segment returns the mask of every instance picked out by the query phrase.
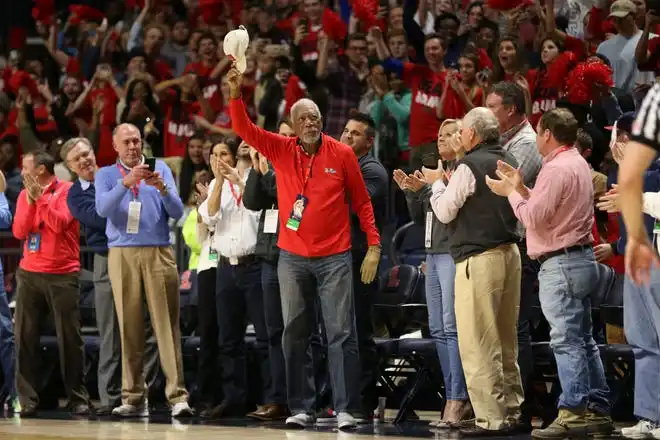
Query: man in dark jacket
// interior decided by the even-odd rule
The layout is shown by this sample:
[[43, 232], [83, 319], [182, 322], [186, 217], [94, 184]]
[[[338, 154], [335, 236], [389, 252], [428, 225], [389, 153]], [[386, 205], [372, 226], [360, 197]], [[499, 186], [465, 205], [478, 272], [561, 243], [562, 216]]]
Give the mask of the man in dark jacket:
[[[93, 147], [87, 138], [72, 138], [62, 146], [61, 155], [68, 168], [78, 176], [68, 193], [67, 204], [74, 218], [79, 221], [85, 233], [87, 245], [94, 250], [94, 271], [93, 276], [95, 296], [95, 311], [100, 340], [100, 347], [98, 371], [98, 387], [101, 406], [95, 409], [96, 415], [109, 415], [114, 407], [121, 406], [121, 350], [119, 329], [108, 272], [108, 255], [106, 231], [106, 219], [99, 216], [96, 210], [94, 180], [97, 167]], [[158, 350], [152, 328], [147, 313], [145, 319], [146, 352], [145, 375], [148, 387], [155, 382], [158, 371]]]
[[[377, 359], [376, 348], [373, 338], [373, 311], [372, 298], [378, 290], [378, 283], [364, 284], [360, 278], [360, 265], [366, 254], [368, 246], [365, 234], [361, 230], [358, 217], [353, 213], [351, 217], [351, 231], [353, 262], [353, 282], [358, 345], [362, 371], [361, 378], [361, 395], [363, 409], [367, 417], [376, 408], [378, 397], [376, 387], [376, 367]], [[387, 204], [389, 181], [387, 172], [383, 165], [369, 152], [374, 144], [376, 129], [374, 120], [366, 114], [356, 113], [351, 116], [346, 125], [341, 136], [341, 142], [351, 147], [358, 158], [361, 173], [371, 200], [374, 212], [376, 226], [381, 234], [386, 220]]]
[[[277, 273], [279, 250], [277, 246], [278, 234], [278, 211], [275, 173], [269, 166], [267, 160], [251, 148], [251, 155], [253, 167], [247, 179], [243, 196], [243, 204], [247, 209], [262, 212], [259, 222], [258, 237], [255, 254], [262, 259], [261, 279], [263, 292], [264, 312], [269, 344], [269, 355], [272, 377], [272, 397], [273, 403], [262, 406], [247, 415], [252, 418], [267, 421], [282, 419], [288, 416], [286, 385], [286, 375], [282, 345], [282, 334], [284, 326], [280, 298], [279, 281]], [[296, 136], [288, 123], [283, 121], [279, 126], [279, 134], [285, 136]]]

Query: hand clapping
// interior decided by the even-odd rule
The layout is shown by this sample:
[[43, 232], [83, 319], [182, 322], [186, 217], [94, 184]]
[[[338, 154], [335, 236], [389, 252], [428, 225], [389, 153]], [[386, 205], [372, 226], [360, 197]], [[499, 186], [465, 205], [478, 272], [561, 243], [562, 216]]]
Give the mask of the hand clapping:
[[23, 175], [23, 181], [27, 194], [28, 200], [31, 204], [38, 200], [41, 196], [44, 190], [33, 175], [27, 173]]

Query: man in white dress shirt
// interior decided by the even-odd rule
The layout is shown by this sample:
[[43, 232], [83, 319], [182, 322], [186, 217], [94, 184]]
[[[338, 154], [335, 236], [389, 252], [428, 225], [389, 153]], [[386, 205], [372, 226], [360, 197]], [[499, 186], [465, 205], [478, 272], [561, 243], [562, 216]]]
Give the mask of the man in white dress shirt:
[[210, 162], [215, 177], [210, 185], [208, 198], [200, 205], [199, 212], [204, 223], [214, 230], [210, 252], [217, 255], [216, 304], [219, 327], [219, 352], [223, 401], [209, 412], [209, 418], [220, 418], [226, 416], [244, 416], [249, 409], [247, 405], [247, 383], [245, 338], [246, 322], [252, 322], [256, 333], [256, 348], [260, 363], [263, 389], [269, 390], [271, 379], [268, 352], [268, 338], [265, 324], [261, 278], [261, 264], [255, 254], [259, 220], [262, 211], [250, 211], [244, 205], [242, 200], [246, 181], [252, 165], [247, 144], [243, 142], [238, 148], [229, 141], [214, 147]]

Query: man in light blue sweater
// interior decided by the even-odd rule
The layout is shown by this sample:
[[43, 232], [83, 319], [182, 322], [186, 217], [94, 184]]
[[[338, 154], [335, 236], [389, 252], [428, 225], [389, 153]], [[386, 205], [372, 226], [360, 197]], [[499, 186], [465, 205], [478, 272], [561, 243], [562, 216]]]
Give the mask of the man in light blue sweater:
[[131, 124], [118, 125], [113, 134], [113, 145], [118, 154], [118, 163], [99, 169], [95, 178], [97, 213], [107, 219], [106, 234], [108, 241], [108, 270], [119, 322], [122, 348], [122, 405], [113, 410], [113, 415], [124, 417], [148, 417], [148, 409], [145, 403], [145, 389], [143, 372], [145, 342], [142, 297], [144, 291], [159, 350], [162, 368], [166, 379], [166, 392], [173, 417], [189, 416], [193, 414], [187, 402], [188, 396], [184, 383], [179, 326], [179, 281], [177, 268], [170, 241], [169, 218], [177, 220], [183, 216], [183, 204], [179, 197], [171, 171], [162, 161], [156, 161], [152, 171], [142, 154], [142, 140], [139, 130]]

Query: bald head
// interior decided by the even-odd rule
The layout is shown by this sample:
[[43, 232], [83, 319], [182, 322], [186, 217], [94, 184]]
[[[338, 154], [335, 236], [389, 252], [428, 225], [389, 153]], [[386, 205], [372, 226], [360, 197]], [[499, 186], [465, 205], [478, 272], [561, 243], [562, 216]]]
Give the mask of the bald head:
[[141, 134], [137, 127], [132, 124], [125, 123], [117, 126], [113, 133], [113, 146], [123, 164], [129, 168], [139, 164], [142, 158], [142, 143]]

